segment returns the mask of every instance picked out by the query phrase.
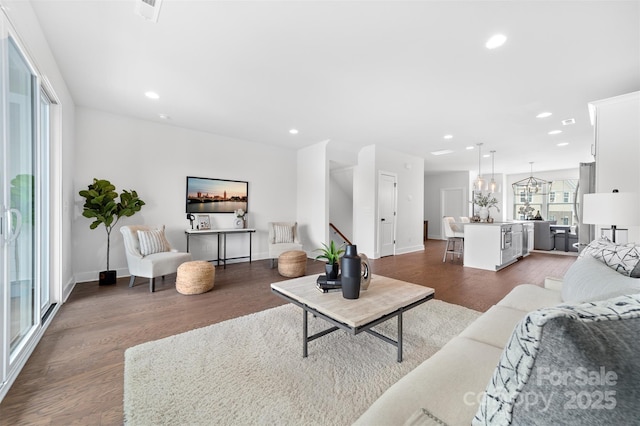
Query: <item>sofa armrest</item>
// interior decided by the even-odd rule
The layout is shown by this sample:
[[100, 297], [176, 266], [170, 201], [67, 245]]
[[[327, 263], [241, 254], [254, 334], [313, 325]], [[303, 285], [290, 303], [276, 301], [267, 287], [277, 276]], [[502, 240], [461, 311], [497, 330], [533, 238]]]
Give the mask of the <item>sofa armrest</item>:
[[562, 278], [552, 277], [546, 277], [544, 283], [544, 288], [557, 291], [561, 291], [563, 282]]

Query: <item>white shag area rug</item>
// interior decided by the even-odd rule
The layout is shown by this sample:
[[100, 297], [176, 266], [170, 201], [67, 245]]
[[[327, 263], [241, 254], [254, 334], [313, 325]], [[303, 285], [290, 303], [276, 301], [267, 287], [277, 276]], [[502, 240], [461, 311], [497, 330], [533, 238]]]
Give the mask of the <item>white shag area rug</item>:
[[[129, 348], [125, 353], [124, 392], [124, 418], [127, 425], [350, 425], [389, 387], [434, 353], [479, 316], [479, 312], [437, 300], [431, 300], [403, 314], [403, 363], [397, 363], [397, 348], [364, 332], [355, 336], [340, 330], [310, 342], [308, 358], [302, 358], [302, 309], [289, 304]], [[394, 318], [374, 328], [395, 340], [398, 320]], [[309, 315], [309, 335], [330, 327], [326, 321]]]

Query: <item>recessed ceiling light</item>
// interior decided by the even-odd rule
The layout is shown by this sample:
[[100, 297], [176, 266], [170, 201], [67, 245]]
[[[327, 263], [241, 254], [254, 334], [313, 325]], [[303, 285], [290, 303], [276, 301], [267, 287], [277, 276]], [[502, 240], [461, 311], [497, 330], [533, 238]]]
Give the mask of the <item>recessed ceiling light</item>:
[[444, 136], [445, 137], [443, 138], [448, 140], [453, 138], [453, 135], [449, 134], [448, 134]]
[[501, 34], [497, 34], [493, 36], [485, 43], [486, 48], [490, 49], [494, 49], [501, 46], [506, 42], [507, 38], [507, 37]]
[[573, 118], [568, 119], [562, 120], [562, 124], [565, 125], [570, 125], [575, 124], [575, 119]]
[[552, 113], [550, 112], [542, 112], [537, 115], [536, 118], [546, 118], [552, 115]]
[[474, 148], [474, 146], [468, 146], [467, 145], [466, 150], [473, 150]]
[[289, 132], [291, 134], [297, 134], [300, 132], [296, 129], [290, 129]]
[[485, 154], [484, 153], [483, 158], [489, 158], [490, 156], [490, 154]]
[[547, 133], [550, 135], [554, 135], [562, 133], [562, 130], [553, 130]]
[[557, 146], [560, 147], [566, 146], [570, 144], [567, 142], [560, 142], [562, 143], [558, 143]]
[[147, 98], [156, 100], [159, 99], [159, 95], [155, 92], [151, 91], [148, 91], [144, 93]]
[[170, 116], [166, 114], [161, 113], [157, 115], [159, 116], [159, 117], [164, 120], [169, 120], [171, 117]]
[[435, 151], [430, 153], [435, 156], [449, 154], [454, 152], [451, 150], [439, 150], [441, 151]]

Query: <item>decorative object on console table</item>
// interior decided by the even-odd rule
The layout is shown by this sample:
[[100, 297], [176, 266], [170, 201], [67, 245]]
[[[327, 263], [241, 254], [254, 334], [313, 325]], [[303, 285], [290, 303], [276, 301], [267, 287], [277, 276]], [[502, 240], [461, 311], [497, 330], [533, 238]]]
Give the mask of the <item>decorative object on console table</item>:
[[79, 195], [85, 198], [85, 203], [83, 207], [83, 216], [94, 220], [90, 225], [90, 229], [96, 229], [100, 224], [104, 224], [107, 235], [107, 270], [99, 272], [99, 285], [116, 284], [117, 272], [114, 270], [109, 270], [110, 240], [110, 233], [121, 217], [125, 216], [129, 217], [140, 211], [145, 202], [139, 198], [135, 190], [125, 190], [120, 194], [117, 193], [114, 186], [107, 180], [98, 179], [94, 178], [92, 184], [88, 185], [88, 189], [79, 191]]
[[611, 226], [612, 242], [616, 243], [616, 226], [621, 225], [634, 226], [640, 224], [638, 201], [638, 194], [630, 192], [619, 192], [616, 188], [610, 193], [600, 193], [584, 194], [583, 203], [583, 223], [589, 224], [600, 225], [612, 224]]
[[246, 218], [246, 212], [242, 209], [238, 209], [233, 212], [236, 216], [234, 223], [235, 228], [240, 229], [241, 229], [245, 228]]
[[345, 253], [342, 259], [342, 276], [341, 280], [343, 297], [347, 299], [358, 299], [359, 297], [361, 283], [362, 277], [361, 273], [362, 267], [362, 262], [357, 253], [357, 249], [356, 245], [347, 245]]
[[322, 242], [323, 248], [319, 248], [314, 251], [319, 251], [322, 253], [316, 257], [316, 261], [318, 259], [326, 259], [325, 271], [328, 279], [337, 279], [339, 271], [339, 266], [338, 261], [340, 257], [344, 252], [343, 246], [337, 247], [336, 246], [333, 239], [328, 246]]
[[210, 220], [210, 219], [209, 215], [197, 215], [198, 224], [197, 227], [198, 230], [207, 230], [211, 229]]

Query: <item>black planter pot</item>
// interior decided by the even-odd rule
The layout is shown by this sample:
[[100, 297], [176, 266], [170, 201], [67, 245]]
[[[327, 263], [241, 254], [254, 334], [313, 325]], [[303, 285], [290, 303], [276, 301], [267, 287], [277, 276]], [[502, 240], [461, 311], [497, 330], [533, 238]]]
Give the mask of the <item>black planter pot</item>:
[[359, 297], [361, 281], [361, 259], [357, 253], [357, 249], [355, 245], [347, 245], [345, 253], [342, 259], [342, 275], [341, 280], [343, 297], [347, 299], [358, 299]]
[[110, 271], [101, 271], [99, 274], [99, 285], [111, 285], [116, 284], [117, 275], [117, 271], [113, 270], [108, 270]]
[[326, 263], [325, 266], [325, 270], [327, 278], [327, 279], [331, 280], [335, 280], [338, 278], [339, 270], [339, 264], [337, 263], [332, 264]]

